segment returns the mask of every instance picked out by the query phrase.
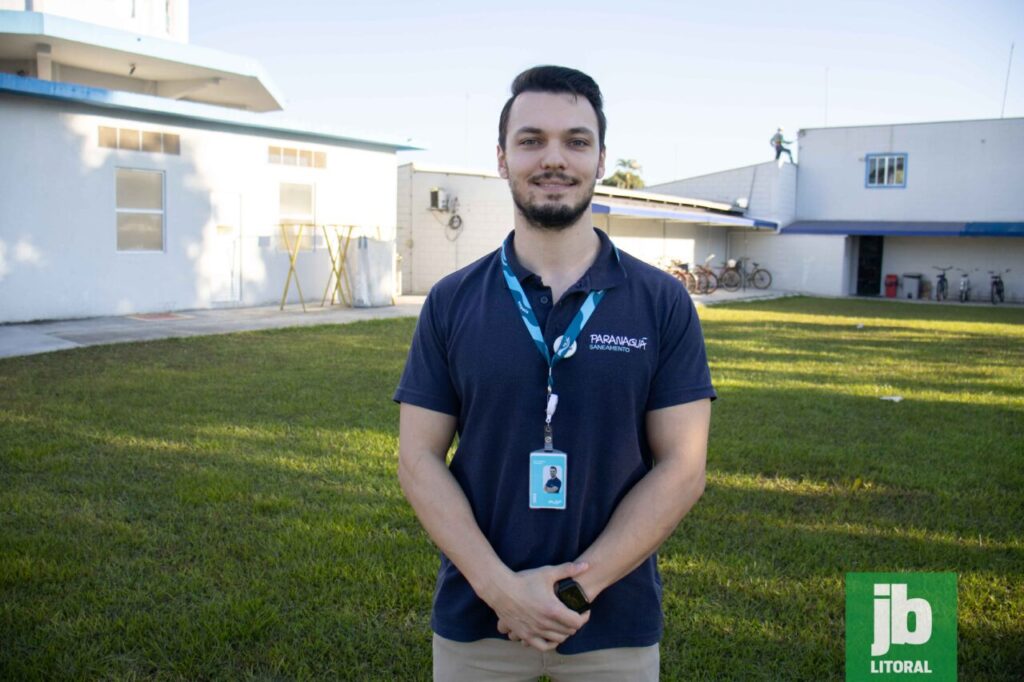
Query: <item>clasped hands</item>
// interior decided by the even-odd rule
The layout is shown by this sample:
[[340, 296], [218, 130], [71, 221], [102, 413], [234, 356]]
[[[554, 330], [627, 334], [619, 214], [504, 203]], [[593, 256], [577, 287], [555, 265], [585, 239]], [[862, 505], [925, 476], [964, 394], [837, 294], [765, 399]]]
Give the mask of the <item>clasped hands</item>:
[[554, 591], [554, 584], [566, 578], [574, 578], [587, 570], [588, 564], [581, 562], [542, 567], [514, 573], [497, 587], [497, 596], [489, 603], [498, 616], [498, 631], [508, 636], [511, 641], [517, 641], [541, 651], [550, 651], [578, 631], [589, 620], [590, 612], [579, 614], [569, 608], [559, 600]]

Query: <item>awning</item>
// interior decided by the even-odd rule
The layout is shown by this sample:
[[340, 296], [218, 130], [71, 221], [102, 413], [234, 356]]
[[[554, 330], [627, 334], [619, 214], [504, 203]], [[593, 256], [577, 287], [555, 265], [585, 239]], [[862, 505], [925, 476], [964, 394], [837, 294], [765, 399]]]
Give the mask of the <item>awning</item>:
[[1008, 223], [997, 223], [974, 222], [965, 224], [964, 236], [1024, 236], [1024, 222]]
[[285, 100], [260, 64], [251, 59], [201, 46], [111, 28], [57, 15], [37, 12], [0, 10], [0, 60], [27, 61], [34, 62], [40, 45], [48, 46], [53, 64], [114, 75], [123, 79], [132, 76], [137, 84], [155, 88], [150, 94], [177, 99], [187, 96], [189, 100], [257, 112], [280, 111]]
[[909, 222], [887, 221], [797, 221], [782, 229], [780, 234], [846, 235], [855, 236], [909, 236], [932, 237], [940, 236], [949, 237], [974, 236], [1024, 236], [1024, 222]]
[[670, 207], [653, 208], [598, 202], [592, 202], [592, 213], [642, 218], [649, 218], [668, 221], [758, 228], [777, 229], [778, 223], [771, 221], [732, 215], [701, 211], [692, 209], [668, 208]]

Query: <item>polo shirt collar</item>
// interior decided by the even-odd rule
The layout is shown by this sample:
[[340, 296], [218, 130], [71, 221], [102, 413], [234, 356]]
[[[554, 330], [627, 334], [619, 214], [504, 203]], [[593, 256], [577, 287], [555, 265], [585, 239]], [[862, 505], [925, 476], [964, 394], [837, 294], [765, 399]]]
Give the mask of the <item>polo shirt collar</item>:
[[[599, 253], [595, 261], [576, 285], [569, 289], [598, 290], [607, 290], [615, 287], [626, 279], [626, 272], [620, 261], [618, 250], [614, 246], [608, 236], [604, 231], [594, 228], [601, 242]], [[517, 280], [523, 283], [531, 277], [538, 277], [522, 265], [516, 255], [514, 245], [514, 229], [506, 238], [504, 243], [506, 255], [511, 269]]]

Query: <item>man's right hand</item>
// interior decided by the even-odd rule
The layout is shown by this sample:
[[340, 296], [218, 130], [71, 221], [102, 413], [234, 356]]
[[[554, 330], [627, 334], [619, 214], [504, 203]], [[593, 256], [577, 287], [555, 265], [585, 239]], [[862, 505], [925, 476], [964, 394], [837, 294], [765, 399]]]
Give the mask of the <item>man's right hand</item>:
[[587, 563], [566, 563], [555, 566], [546, 566], [510, 574], [507, 578], [497, 581], [487, 602], [498, 616], [498, 630], [514, 641], [519, 641], [541, 651], [549, 651], [574, 634], [589, 620], [590, 613], [579, 614], [565, 606], [555, 595], [554, 587], [557, 582], [566, 578], [574, 578], [588, 569]]

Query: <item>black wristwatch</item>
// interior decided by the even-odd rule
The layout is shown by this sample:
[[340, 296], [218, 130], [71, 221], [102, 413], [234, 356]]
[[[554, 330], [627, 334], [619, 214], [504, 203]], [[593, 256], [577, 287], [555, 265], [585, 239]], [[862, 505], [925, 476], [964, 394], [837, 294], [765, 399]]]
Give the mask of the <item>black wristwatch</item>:
[[590, 602], [582, 588], [573, 578], [566, 578], [556, 583], [554, 587], [555, 593], [559, 600], [569, 608], [574, 611], [581, 614], [589, 610], [591, 606]]

